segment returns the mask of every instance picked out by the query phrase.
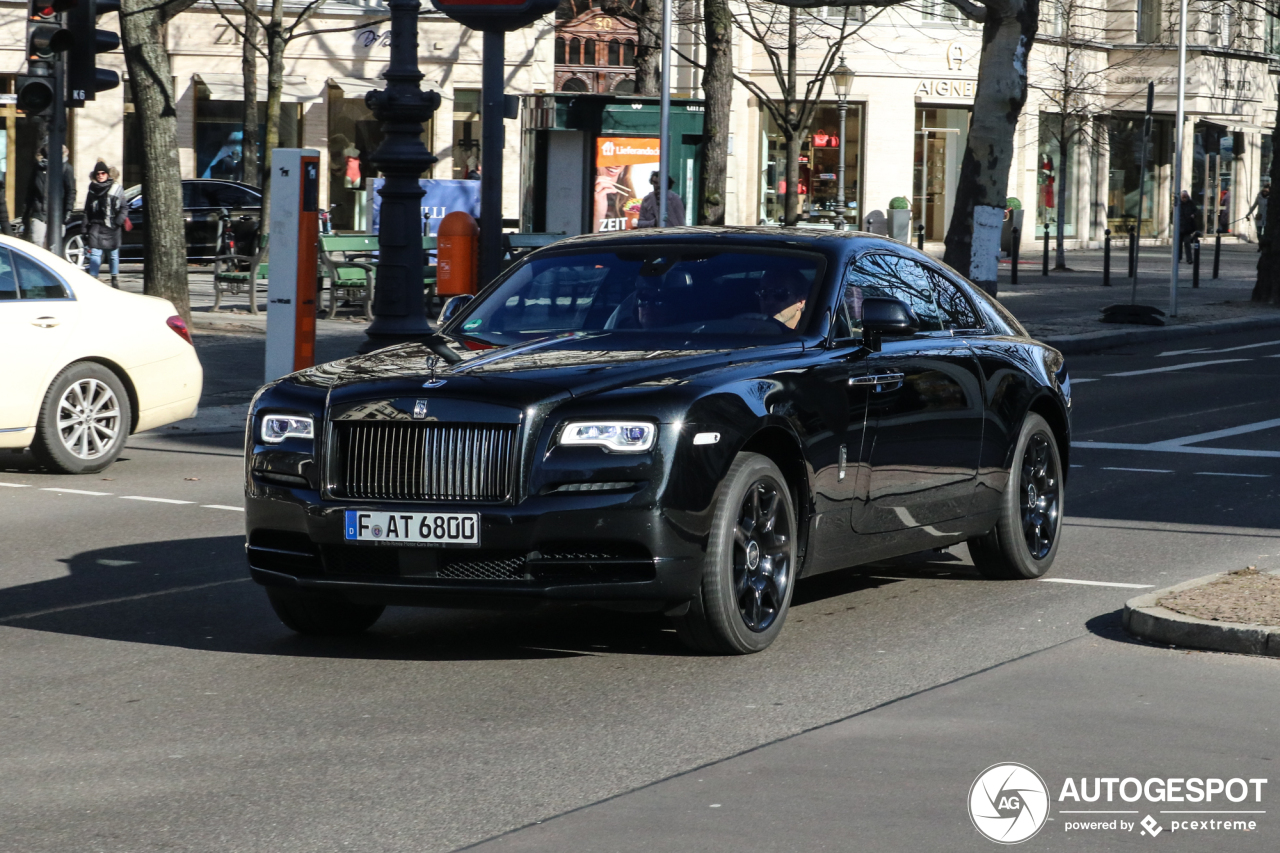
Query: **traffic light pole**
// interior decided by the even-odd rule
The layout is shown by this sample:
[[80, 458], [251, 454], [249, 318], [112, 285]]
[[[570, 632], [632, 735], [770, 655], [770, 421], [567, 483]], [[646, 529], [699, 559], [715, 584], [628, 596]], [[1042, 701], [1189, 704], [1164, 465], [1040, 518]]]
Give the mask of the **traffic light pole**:
[[65, 222], [65, 207], [63, 201], [63, 147], [66, 139], [67, 119], [65, 99], [65, 61], [60, 54], [53, 63], [54, 97], [49, 125], [46, 192], [45, 202], [46, 210], [46, 248], [55, 255], [62, 256], [63, 230]]
[[505, 33], [486, 30], [483, 34], [482, 99], [480, 242], [479, 260], [480, 288], [486, 285], [499, 275], [501, 267], [504, 107], [504, 55]]

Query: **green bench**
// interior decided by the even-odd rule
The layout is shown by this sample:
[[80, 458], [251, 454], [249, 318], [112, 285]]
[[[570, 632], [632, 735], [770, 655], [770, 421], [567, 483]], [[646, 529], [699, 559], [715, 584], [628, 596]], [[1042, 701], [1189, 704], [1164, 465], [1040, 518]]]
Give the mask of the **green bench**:
[[[320, 256], [330, 293], [329, 308], [326, 318], [333, 318], [342, 300], [362, 304], [366, 318], [372, 319], [371, 305], [376, 282], [379, 245], [378, 235], [372, 234], [321, 235], [319, 243]], [[427, 266], [424, 278], [424, 289], [429, 300], [435, 297], [436, 275], [435, 266]], [[423, 236], [423, 252], [436, 250], [436, 237]]]
[[237, 254], [217, 256], [214, 260], [213, 273], [215, 299], [211, 312], [219, 312], [223, 296], [248, 296], [250, 313], [258, 316], [258, 293], [266, 293], [269, 268], [267, 262], [268, 234], [260, 234], [256, 251], [251, 257]]

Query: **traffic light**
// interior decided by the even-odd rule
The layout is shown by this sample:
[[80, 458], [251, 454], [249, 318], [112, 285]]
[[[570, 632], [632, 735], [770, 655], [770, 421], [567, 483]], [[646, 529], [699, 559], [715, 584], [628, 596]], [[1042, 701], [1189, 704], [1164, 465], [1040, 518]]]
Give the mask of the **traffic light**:
[[97, 55], [117, 49], [121, 45], [117, 33], [97, 28], [97, 17], [121, 10], [119, 0], [70, 0], [75, 4], [66, 17], [74, 45], [67, 56], [67, 80], [69, 105], [73, 107], [83, 106], [84, 102], [95, 99], [96, 93], [117, 87], [121, 81], [117, 72], [97, 67]]
[[72, 45], [72, 34], [62, 25], [62, 13], [76, 5], [77, 0], [28, 0], [27, 33], [27, 74], [17, 77], [17, 106], [29, 116], [47, 113], [54, 101], [54, 83], [53, 62], [57, 54], [68, 50]]

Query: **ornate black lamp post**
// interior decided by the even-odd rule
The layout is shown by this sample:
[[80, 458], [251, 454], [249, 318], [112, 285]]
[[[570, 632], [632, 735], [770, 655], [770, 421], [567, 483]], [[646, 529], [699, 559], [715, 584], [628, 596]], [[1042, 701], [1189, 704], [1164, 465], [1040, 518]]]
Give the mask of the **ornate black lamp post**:
[[373, 165], [384, 174], [379, 222], [379, 258], [372, 311], [374, 318], [367, 331], [368, 339], [361, 350], [370, 351], [397, 343], [419, 339], [431, 332], [425, 315], [424, 270], [421, 219], [422, 188], [418, 178], [437, 160], [422, 143], [423, 125], [439, 107], [440, 99], [437, 92], [423, 92], [419, 86], [424, 75], [419, 71], [417, 23], [421, 5], [417, 0], [388, 0], [391, 17], [390, 65], [384, 75], [388, 85], [385, 90], [368, 92], [366, 102], [382, 125], [384, 140], [371, 157]]
[[846, 210], [845, 185], [846, 151], [845, 146], [847, 99], [854, 75], [854, 73], [846, 64], [842, 53], [839, 65], [829, 73], [838, 99], [839, 125], [839, 148], [837, 202], [838, 213], [835, 219], [835, 230], [846, 230], [845, 214]]

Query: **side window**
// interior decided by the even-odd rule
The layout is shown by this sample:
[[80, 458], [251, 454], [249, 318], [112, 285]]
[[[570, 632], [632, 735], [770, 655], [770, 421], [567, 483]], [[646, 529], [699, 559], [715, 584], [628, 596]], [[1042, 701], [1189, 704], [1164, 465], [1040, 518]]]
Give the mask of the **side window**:
[[199, 182], [193, 182], [189, 181], [182, 184], [183, 203], [183, 207], [187, 209], [195, 209], [208, 207], [209, 205], [205, 192], [204, 184]]
[[210, 206], [240, 209], [261, 208], [261, 198], [246, 189], [230, 184], [207, 184], [206, 189], [207, 202]]
[[21, 299], [60, 299], [67, 298], [68, 294], [63, 284], [51, 271], [21, 253], [12, 253], [16, 269]]
[[10, 254], [7, 249], [0, 247], [0, 301], [11, 300], [17, 300], [18, 294], [16, 276], [13, 268]]
[[984, 325], [970, 301], [960, 288], [936, 271], [930, 270], [930, 274], [934, 282], [936, 303], [945, 329], [954, 330], [970, 330], [981, 329]]
[[892, 255], [870, 255], [859, 259], [851, 271], [848, 288], [857, 288], [856, 296], [852, 300], [847, 288], [845, 303], [856, 300], [859, 318], [861, 299], [868, 297], [890, 297], [903, 301], [919, 319], [921, 332], [941, 331], [943, 328], [934, 299], [934, 281], [924, 267], [912, 260]]

